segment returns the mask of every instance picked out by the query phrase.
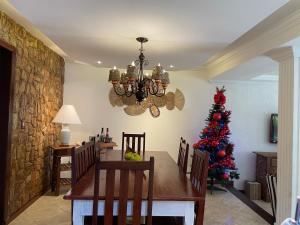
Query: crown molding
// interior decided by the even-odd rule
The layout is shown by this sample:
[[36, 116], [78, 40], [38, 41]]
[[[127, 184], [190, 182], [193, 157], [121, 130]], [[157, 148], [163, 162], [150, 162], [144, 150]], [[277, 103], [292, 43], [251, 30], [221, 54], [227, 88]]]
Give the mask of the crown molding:
[[254, 57], [264, 54], [272, 49], [282, 45], [291, 40], [299, 36], [300, 36], [300, 0], [292, 0], [290, 1], [254, 27], [232, 43], [222, 51], [211, 58], [203, 64], [207, 72], [207, 76], [211, 79], [245, 62]]
[[265, 53], [264, 55], [269, 57], [274, 60], [278, 62], [280, 62], [284, 61], [288, 59], [295, 58], [299, 58], [300, 56], [300, 49], [296, 47], [286, 46], [288, 47], [282, 47], [274, 49], [271, 50]]

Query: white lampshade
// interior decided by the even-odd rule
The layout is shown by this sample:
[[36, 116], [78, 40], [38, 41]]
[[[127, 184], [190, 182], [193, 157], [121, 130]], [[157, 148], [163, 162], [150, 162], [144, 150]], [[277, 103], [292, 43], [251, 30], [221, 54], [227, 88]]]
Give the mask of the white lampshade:
[[73, 105], [63, 105], [58, 112], [52, 122], [54, 123], [67, 124], [81, 124], [81, 122], [77, 113]]

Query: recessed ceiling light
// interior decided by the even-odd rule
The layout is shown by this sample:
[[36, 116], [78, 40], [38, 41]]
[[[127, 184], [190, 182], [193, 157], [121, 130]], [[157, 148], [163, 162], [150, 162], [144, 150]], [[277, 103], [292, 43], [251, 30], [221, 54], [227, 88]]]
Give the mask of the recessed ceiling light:
[[99, 59], [99, 61], [97, 61], [97, 64], [101, 64], [102, 63]]
[[170, 68], [174, 68], [174, 65], [170, 64], [169, 68], [170, 66]]

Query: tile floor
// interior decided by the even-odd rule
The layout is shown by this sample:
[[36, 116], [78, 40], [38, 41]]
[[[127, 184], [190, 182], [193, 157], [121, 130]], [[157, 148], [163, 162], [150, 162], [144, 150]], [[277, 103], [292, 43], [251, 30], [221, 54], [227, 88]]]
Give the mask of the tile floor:
[[[229, 192], [226, 193], [222, 192], [216, 192], [212, 195], [207, 195], [204, 225], [266, 225], [269, 223], [266, 222], [259, 216]], [[70, 209], [71, 205], [70, 202], [62, 199], [63, 194], [59, 196], [54, 196], [50, 193], [47, 193], [40, 198], [13, 221], [9, 225], [70, 225]]]

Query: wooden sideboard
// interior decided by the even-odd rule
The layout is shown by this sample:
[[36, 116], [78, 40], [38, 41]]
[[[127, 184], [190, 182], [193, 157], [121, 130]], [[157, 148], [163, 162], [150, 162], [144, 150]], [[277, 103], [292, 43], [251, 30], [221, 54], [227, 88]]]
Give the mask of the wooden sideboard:
[[277, 174], [277, 153], [275, 152], [253, 152], [257, 155], [256, 164], [256, 181], [260, 183], [261, 183], [261, 195], [262, 199], [266, 201], [270, 201], [270, 199], [268, 195], [268, 191], [266, 179], [266, 174], [278, 175]]

